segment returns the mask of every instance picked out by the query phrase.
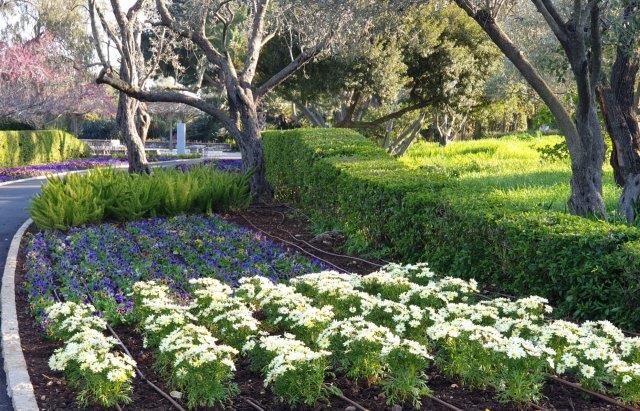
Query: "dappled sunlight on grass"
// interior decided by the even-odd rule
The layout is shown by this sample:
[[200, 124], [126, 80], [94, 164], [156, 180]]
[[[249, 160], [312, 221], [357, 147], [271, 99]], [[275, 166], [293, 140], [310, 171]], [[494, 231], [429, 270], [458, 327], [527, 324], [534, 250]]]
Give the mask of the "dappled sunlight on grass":
[[[561, 136], [549, 136], [533, 137], [527, 139], [512, 137], [455, 142], [443, 148], [436, 143], [421, 142], [414, 145], [399, 161], [409, 168], [442, 175], [451, 178], [457, 182], [457, 191], [467, 192], [475, 196], [482, 195], [488, 202], [512, 208], [523, 210], [544, 209], [562, 211], [566, 211], [566, 201], [569, 195], [570, 166], [568, 159], [560, 159], [550, 160], [542, 158], [539, 149], [557, 144], [563, 140]], [[608, 211], [615, 210], [620, 192], [613, 180], [611, 167], [605, 163], [603, 192]]]

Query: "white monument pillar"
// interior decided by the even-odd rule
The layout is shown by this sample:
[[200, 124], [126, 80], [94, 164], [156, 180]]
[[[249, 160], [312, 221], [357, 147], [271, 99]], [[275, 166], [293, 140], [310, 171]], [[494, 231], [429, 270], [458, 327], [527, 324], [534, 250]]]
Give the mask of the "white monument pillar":
[[179, 155], [186, 154], [186, 124], [182, 122], [178, 122], [177, 125], [177, 142], [176, 147], [178, 156]]

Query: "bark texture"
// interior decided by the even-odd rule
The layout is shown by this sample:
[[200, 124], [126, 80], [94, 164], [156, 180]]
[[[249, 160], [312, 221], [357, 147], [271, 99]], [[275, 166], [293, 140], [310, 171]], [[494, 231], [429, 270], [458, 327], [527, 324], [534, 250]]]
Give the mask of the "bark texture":
[[[640, 60], [634, 48], [638, 40], [638, 30], [630, 32], [623, 31], [620, 35], [616, 51], [616, 58], [612, 67], [609, 81], [598, 88], [598, 95], [601, 109], [609, 135], [611, 136], [613, 149], [610, 160], [613, 169], [616, 183], [624, 189], [619, 200], [619, 213], [630, 222], [636, 221], [640, 192], [640, 127], [637, 116], [637, 96], [635, 92], [637, 77], [640, 66]], [[626, 25], [632, 17], [638, 6], [638, 1], [629, 1], [621, 16], [622, 25]]]

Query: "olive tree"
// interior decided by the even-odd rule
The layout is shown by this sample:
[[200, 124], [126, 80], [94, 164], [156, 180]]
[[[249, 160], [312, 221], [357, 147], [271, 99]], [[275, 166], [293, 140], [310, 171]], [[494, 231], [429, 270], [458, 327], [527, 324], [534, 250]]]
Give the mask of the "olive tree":
[[607, 76], [603, 76], [602, 84], [598, 89], [599, 100], [608, 133], [611, 137], [613, 147], [611, 158], [616, 183], [624, 188], [619, 203], [619, 212], [630, 222], [635, 222], [637, 214], [637, 209], [640, 204], [640, 126], [638, 122], [640, 91], [640, 84], [638, 84], [638, 71], [640, 67], [640, 2], [636, 0], [621, 0], [620, 10], [613, 10], [617, 15], [611, 16], [613, 40], [611, 44], [615, 46], [615, 58]]
[[[312, 1], [296, 0], [154, 0], [139, 0], [133, 6], [133, 10], [144, 9], [145, 13], [136, 15], [140, 22], [152, 35], [156, 42], [165, 44], [166, 50], [155, 49], [145, 60], [147, 64], [156, 62], [171, 48], [189, 48], [201, 62], [202, 76], [208, 78], [206, 89], [200, 85], [151, 88], [137, 82], [131, 77], [104, 66], [99, 75], [97, 81], [111, 86], [140, 101], [183, 103], [197, 108], [217, 119], [236, 141], [242, 154], [244, 170], [251, 172], [251, 190], [256, 201], [270, 201], [273, 193], [266, 176], [261, 135], [263, 120], [261, 105], [266, 95], [311, 60], [359, 37], [369, 28], [368, 21], [399, 6], [389, 1], [359, 0], [355, 1], [337, 0]], [[256, 69], [264, 46], [279, 33], [285, 33], [299, 46], [294, 56], [292, 47], [291, 60], [271, 76], [256, 84]], [[116, 34], [123, 43], [122, 52], [125, 60], [132, 59], [139, 48], [139, 40], [122, 30]], [[110, 0], [113, 6], [119, 0]]]
[[[503, 0], [454, 0], [456, 4], [478, 23], [496, 45], [511, 62], [549, 108], [566, 140], [571, 159], [571, 193], [567, 207], [572, 213], [584, 216], [590, 215], [605, 216], [605, 209], [602, 194], [602, 167], [606, 150], [598, 119], [598, 108], [596, 100], [596, 91], [602, 71], [601, 6], [599, 0], [575, 0], [571, 2], [555, 2], [551, 0], [532, 0], [525, 2]], [[538, 13], [538, 18], [550, 31], [562, 48], [564, 56], [571, 70], [577, 92], [577, 104], [573, 113], [571, 108], [566, 106], [559, 95], [554, 92], [536, 66], [527, 58], [522, 48], [511, 39], [499, 21], [503, 13], [519, 14], [525, 3], [531, 4]]]

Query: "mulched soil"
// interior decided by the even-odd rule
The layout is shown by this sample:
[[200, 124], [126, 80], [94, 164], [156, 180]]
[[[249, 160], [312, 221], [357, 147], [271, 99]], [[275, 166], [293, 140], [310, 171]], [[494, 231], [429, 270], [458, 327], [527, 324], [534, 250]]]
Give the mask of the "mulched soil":
[[[335, 250], [340, 241], [332, 238], [315, 239], [304, 216], [285, 206], [253, 208], [240, 214], [224, 215], [229, 220], [267, 234], [276, 242], [291, 250], [312, 255], [345, 270], [364, 274], [372, 271], [383, 261], [375, 261], [371, 264], [352, 256], [343, 256]], [[23, 267], [25, 243], [21, 247], [16, 279], [17, 307], [22, 345], [29, 372], [39, 406], [42, 410], [72, 410], [85, 409], [76, 402], [74, 393], [66, 383], [62, 375], [48, 369], [48, 358], [62, 344], [46, 340], [40, 328], [30, 313], [26, 295], [21, 286], [24, 280], [24, 271]], [[493, 399], [494, 395], [490, 390], [477, 390], [464, 388], [457, 382], [441, 375], [434, 369], [428, 369], [429, 384], [434, 396], [464, 410], [531, 410], [535, 409], [556, 410], [622, 410], [603, 401], [557, 383], [545, 384], [543, 401], [536, 407], [521, 407], [511, 404], [501, 404]], [[261, 377], [250, 370], [246, 361], [239, 362], [235, 379], [240, 389], [240, 395], [232, 404], [216, 409], [233, 410], [257, 410], [249, 402], [256, 404], [264, 410], [284, 410], [289, 409], [263, 387]], [[171, 392], [152, 367], [153, 355], [149, 350], [142, 348], [142, 338], [129, 327], [117, 327], [115, 331], [130, 351], [144, 375], [167, 393]], [[355, 384], [338, 375], [332, 382], [340, 388], [345, 396], [370, 410], [388, 410], [380, 390], [365, 383]], [[173, 406], [140, 378], [135, 378], [131, 405], [124, 406], [124, 410], [173, 410]], [[312, 408], [298, 408], [306, 411], [337, 410], [356, 410], [351, 404], [333, 395], [327, 401]], [[422, 410], [446, 410], [451, 409], [426, 398], [422, 404]], [[403, 409], [412, 409], [408, 404]]]

